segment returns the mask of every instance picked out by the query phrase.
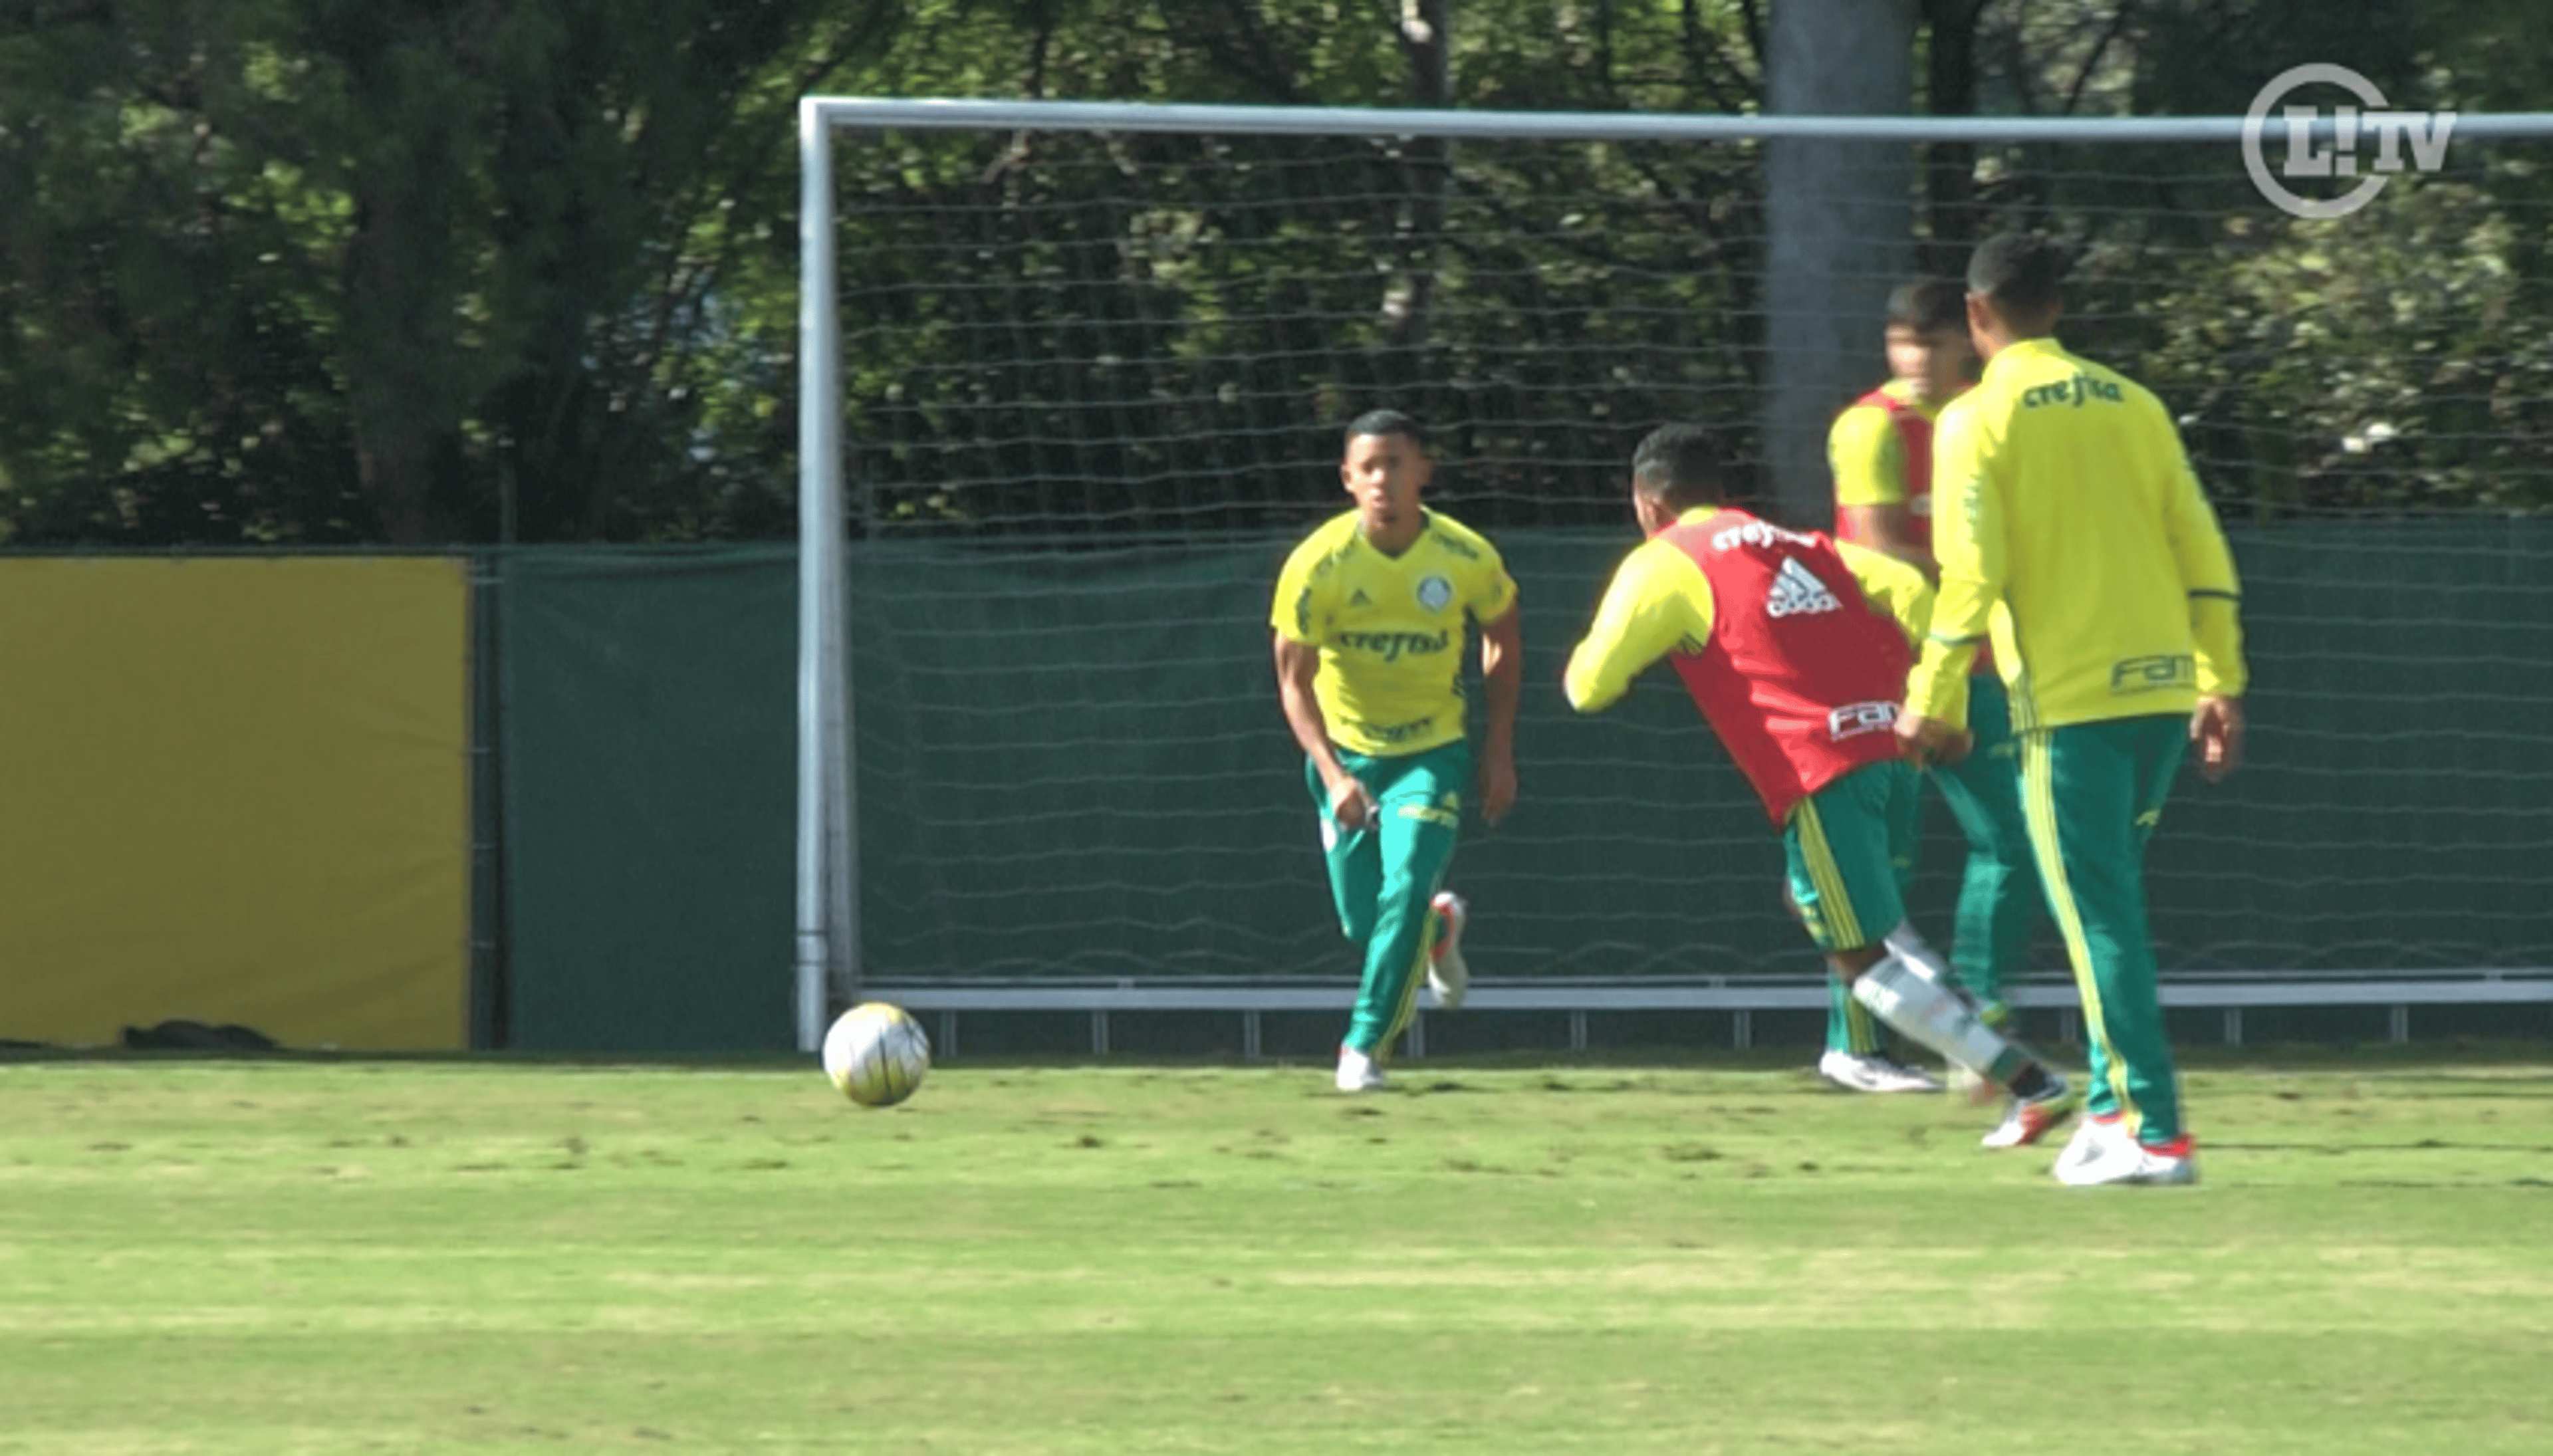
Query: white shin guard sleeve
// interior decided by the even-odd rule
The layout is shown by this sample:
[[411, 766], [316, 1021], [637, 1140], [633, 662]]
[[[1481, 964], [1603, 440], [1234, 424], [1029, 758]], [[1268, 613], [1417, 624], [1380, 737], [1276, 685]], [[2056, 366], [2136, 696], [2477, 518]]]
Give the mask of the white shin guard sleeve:
[[1902, 921], [1884, 939], [1883, 943], [1887, 951], [1905, 959], [1923, 966], [1932, 971], [1937, 980], [1946, 977], [1946, 961], [1908, 921]]
[[1893, 952], [1863, 972], [1852, 984], [1852, 996], [1883, 1022], [1948, 1060], [1984, 1077], [1994, 1079], [2012, 1046], [1984, 1024], [1922, 963]]

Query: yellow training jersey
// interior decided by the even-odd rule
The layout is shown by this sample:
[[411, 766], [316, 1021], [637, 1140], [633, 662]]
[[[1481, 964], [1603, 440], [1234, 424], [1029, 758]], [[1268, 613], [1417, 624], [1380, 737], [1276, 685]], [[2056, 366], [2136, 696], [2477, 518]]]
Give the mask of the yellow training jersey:
[[2190, 711], [2199, 695], [2239, 696], [2246, 686], [2238, 619], [2239, 583], [2225, 537], [2194, 477], [2173, 422], [2154, 394], [2112, 371], [2071, 354], [2048, 338], [2010, 345], [1989, 362], [1978, 385], [1943, 408], [1936, 428], [1934, 544], [1942, 576], [1929, 638], [1909, 685], [1909, 711], [1954, 724], [1964, 723], [1967, 662], [1991, 632], [1998, 667], [2010, 688], [2015, 729]]
[[1397, 556], [1387, 555], [1366, 540], [1353, 509], [1319, 526], [1291, 553], [1280, 574], [1272, 608], [1273, 628], [1289, 640], [1320, 649], [1314, 689], [1332, 742], [1357, 753], [1388, 756], [1414, 753], [1460, 739], [1466, 734], [1462, 671], [1467, 625], [1496, 622], [1516, 606], [1517, 588], [1486, 537], [1433, 510], [1413, 543]]
[[[1907, 504], [1919, 514], [1929, 515], [1930, 500], [1909, 501], [1904, 441], [1887, 408], [1858, 402], [1839, 413], [1830, 430], [1829, 456], [1836, 506]], [[1937, 419], [1940, 406], [1910, 403], [1911, 387], [1903, 380], [1891, 380], [1879, 391], [1930, 419]]]

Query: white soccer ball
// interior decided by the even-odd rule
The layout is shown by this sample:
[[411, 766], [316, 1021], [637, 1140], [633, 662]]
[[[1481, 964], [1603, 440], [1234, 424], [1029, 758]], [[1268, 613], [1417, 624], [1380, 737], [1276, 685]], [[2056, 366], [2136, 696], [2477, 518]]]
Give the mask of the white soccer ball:
[[830, 1080], [853, 1102], [866, 1107], [889, 1107], [908, 1099], [921, 1084], [931, 1065], [930, 1042], [920, 1023], [898, 1006], [882, 1002], [868, 1002], [846, 1011], [830, 1028], [823, 1047], [823, 1064]]

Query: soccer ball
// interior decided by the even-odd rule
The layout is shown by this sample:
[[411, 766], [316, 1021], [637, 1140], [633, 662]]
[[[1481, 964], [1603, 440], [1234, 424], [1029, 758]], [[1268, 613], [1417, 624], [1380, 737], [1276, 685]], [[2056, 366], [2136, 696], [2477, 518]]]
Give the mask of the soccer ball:
[[883, 1002], [868, 1002], [843, 1013], [830, 1028], [823, 1047], [823, 1064], [830, 1080], [853, 1102], [866, 1107], [889, 1107], [907, 1099], [919, 1088], [930, 1066], [931, 1045], [920, 1023], [899, 1007]]

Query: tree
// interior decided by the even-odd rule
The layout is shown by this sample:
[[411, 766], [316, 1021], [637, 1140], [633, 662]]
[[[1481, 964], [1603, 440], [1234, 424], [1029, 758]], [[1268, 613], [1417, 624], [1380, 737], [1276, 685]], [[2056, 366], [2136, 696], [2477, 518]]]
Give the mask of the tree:
[[0, 435], [0, 468], [17, 485], [0, 530], [20, 541], [384, 540], [402, 544], [497, 536], [511, 518], [542, 536], [588, 538], [784, 518], [783, 494], [753, 468], [706, 468], [696, 449], [706, 405], [696, 373], [720, 348], [717, 271], [790, 206], [784, 140], [798, 85], [886, 41], [892, 0], [441, 3], [437, 0], [254, 0], [218, 7], [136, 0], [43, 7], [0, 28], [0, 173], [29, 204], [0, 217], [0, 245], [14, 265], [0, 288], [0, 382], [14, 401]]
[[[1823, 523], [1832, 513], [1832, 494], [1825, 449], [1828, 427], [1839, 406], [1868, 387], [1888, 291], [1912, 267], [1911, 160], [1905, 147], [1882, 143], [1783, 140], [1766, 146], [1765, 327], [1767, 357], [1761, 435], [1771, 491], [1782, 515], [1798, 523]], [[1766, 111], [1776, 115], [1901, 115], [1911, 110], [1916, 0], [1782, 0], [1774, 6], [1765, 71]]]
[[0, 509], [0, 540], [356, 539], [371, 526], [353, 482], [341, 389], [330, 358], [341, 318], [328, 279], [348, 233], [342, 199], [291, 156], [300, 70], [270, 44], [285, 7], [252, 0], [218, 9], [141, 0], [122, 6], [64, 4], [37, 8], [0, 35], [0, 465], [14, 487]]
[[[793, 108], [802, 93], [1027, 96], [1599, 111], [1901, 110], [2025, 114], [2241, 111], [2273, 62], [2331, 58], [2359, 66], [2402, 104], [2524, 107], [2547, 95], [2527, 0], [2439, 8], [2377, 0], [2338, 13], [2305, 0], [28, 0], [0, 24], [0, 541], [97, 543], [662, 539], [788, 534], [793, 522], [796, 278]], [[1952, 272], [1984, 230], [2049, 226], [2082, 245], [2080, 335], [2204, 404], [2217, 479], [2273, 503], [2390, 499], [2484, 499], [2437, 483], [2497, 478], [2493, 502], [2541, 501], [2539, 345], [2553, 169], [2459, 140], [2457, 191], [2397, 186], [2350, 239], [2386, 294], [2331, 274], [2324, 236], [2270, 216], [2196, 152], [2102, 149], [2108, 179], [2044, 149], [1928, 147], [1916, 187], [1903, 150], [1682, 148], [1263, 144], [1188, 138], [911, 137], [846, 147], [842, 247], [895, 295], [899, 335], [857, 362], [853, 437], [875, 528], [1260, 524], [1300, 496], [1301, 462], [1328, 451], [1322, 412], [1379, 393], [1468, 423], [1452, 445], [1517, 522], [1612, 519], [1618, 504], [1551, 463], [1616, 457], [1635, 421], [1694, 411], [1740, 416], [1738, 446], [1772, 464], [1790, 515], [1818, 518], [1824, 418], [1875, 375], [1879, 293], [1909, 267]], [[2337, 301], [2356, 349], [2420, 340], [2417, 398], [2385, 397], [2322, 367], [2230, 368], [2282, 338], [2282, 287]], [[913, 272], [931, 230], [964, 225], [998, 259], [960, 291]], [[1062, 369], [1002, 374], [965, 341], [1029, 319]], [[2425, 248], [2477, 265], [2447, 290], [2416, 286]], [[1843, 210], [1813, 195], [1835, 166], [1876, 168]], [[1524, 222], [1540, 198], [1591, 198], [1570, 220]], [[1752, 418], [1727, 403], [1769, 387], [1776, 403]], [[993, 429], [997, 401], [1037, 429]]]

